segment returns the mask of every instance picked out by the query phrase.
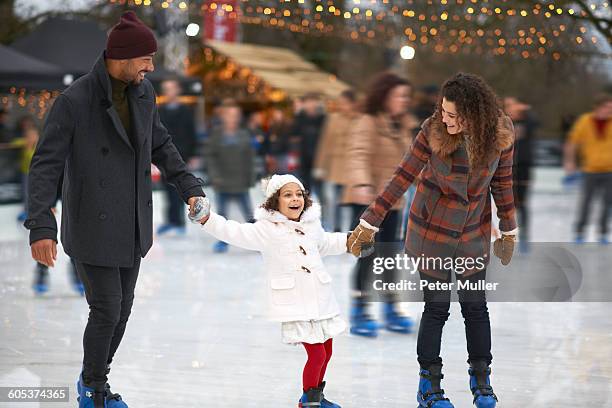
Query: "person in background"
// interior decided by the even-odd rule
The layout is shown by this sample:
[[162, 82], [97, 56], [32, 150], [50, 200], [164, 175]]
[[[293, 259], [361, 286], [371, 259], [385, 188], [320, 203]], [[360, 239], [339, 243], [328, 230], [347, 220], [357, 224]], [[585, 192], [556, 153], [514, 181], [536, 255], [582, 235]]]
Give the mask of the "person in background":
[[262, 111], [256, 111], [251, 113], [250, 113], [246, 122], [246, 129], [250, 132], [252, 145], [255, 152], [254, 164], [255, 168], [255, 178], [258, 179], [263, 178], [265, 174], [265, 157], [264, 144], [265, 140], [264, 123], [264, 116]]
[[[246, 221], [251, 222], [254, 218], [249, 193], [249, 188], [254, 185], [255, 180], [254, 171], [254, 160], [255, 152], [252, 145], [250, 132], [241, 126], [242, 120], [242, 112], [239, 106], [230, 102], [231, 104], [222, 106], [220, 118], [222, 124], [213, 129], [207, 144], [206, 151], [209, 175], [215, 192], [218, 213], [223, 216], [227, 216], [227, 205], [233, 201], [238, 204]], [[227, 252], [228, 244], [219, 240], [213, 247], [214, 252], [219, 253]]]
[[[40, 134], [37, 124], [31, 116], [27, 115], [21, 118], [17, 124], [17, 128], [21, 137], [13, 140], [9, 145], [14, 148], [17, 147], [21, 149], [21, 153], [20, 170], [22, 174], [22, 185], [24, 209], [18, 216], [18, 221], [22, 222], [26, 219], [27, 213], [28, 191], [28, 177], [30, 165], [33, 156], [39, 139]], [[41, 295], [49, 291], [49, 269], [47, 265], [37, 262], [34, 272], [34, 278], [32, 288], [36, 295]], [[70, 276], [73, 289], [82, 296], [84, 295], [84, 287], [77, 273], [75, 265], [71, 258], [70, 263], [71, 263]], [[61, 199], [61, 191], [63, 180], [62, 176], [58, 185], [57, 200]], [[56, 210], [54, 205], [51, 211], [55, 214]]]
[[8, 121], [7, 113], [4, 108], [0, 108], [0, 143], [7, 143], [11, 141], [12, 139], [12, 133], [9, 128], [7, 123]]
[[301, 104], [301, 109], [294, 118], [293, 128], [291, 134], [298, 139], [300, 153], [299, 166], [300, 179], [302, 180], [307, 190], [318, 196], [320, 202], [321, 201], [319, 184], [312, 178], [312, 173], [317, 147], [325, 119], [321, 100], [318, 94], [313, 93], [309, 93], [303, 96]]
[[20, 167], [20, 171], [22, 175], [22, 185], [24, 209], [18, 216], [17, 221], [22, 222], [26, 219], [27, 213], [28, 183], [28, 176], [30, 164], [35, 151], [35, 149], [39, 139], [39, 130], [34, 120], [31, 116], [27, 115], [19, 119], [17, 126], [19, 137], [10, 142], [11, 146], [21, 148]]
[[521, 227], [519, 231], [519, 249], [523, 252], [528, 251], [529, 233], [529, 215], [527, 203], [529, 189], [531, 184], [533, 160], [533, 142], [535, 138], [535, 133], [539, 124], [531, 112], [531, 107], [523, 103], [514, 97], [506, 97], [504, 100], [504, 110], [513, 122], [515, 131], [515, 141], [513, 165], [513, 194], [518, 217], [518, 222]]
[[419, 124], [424, 121], [432, 115], [436, 108], [437, 102], [438, 101], [439, 87], [436, 85], [430, 84], [424, 86], [420, 88], [419, 93], [418, 101], [415, 106], [413, 112], [417, 119]]
[[[166, 99], [165, 103], [159, 107], [159, 112], [161, 121], [170, 134], [175, 145], [184, 161], [188, 163], [195, 157], [197, 150], [197, 141], [195, 128], [194, 115], [193, 111], [186, 105], [180, 102], [179, 98], [182, 92], [179, 82], [175, 79], [170, 79], [162, 82], [161, 86], [163, 95]], [[186, 231], [185, 226], [184, 203], [174, 187], [168, 183], [165, 183], [166, 206], [166, 218], [165, 223], [160, 226], [156, 232], [160, 235], [164, 235], [174, 230], [178, 235], [184, 235]]]
[[290, 169], [288, 158], [290, 144], [289, 139], [291, 124], [287, 119], [282, 109], [275, 107], [270, 114], [270, 120], [268, 126], [268, 130], [265, 134], [263, 149], [265, 157], [266, 169], [267, 174], [283, 173], [287, 173], [295, 169]]
[[[359, 223], [359, 217], [378, 192], [382, 190], [392, 176], [403, 156], [411, 145], [413, 137], [412, 130], [415, 126], [408, 110], [411, 98], [412, 88], [410, 82], [390, 72], [383, 72], [373, 79], [367, 94], [364, 106], [364, 114], [356, 121], [347, 144], [346, 176], [343, 203], [351, 205], [352, 210], [353, 227]], [[354, 296], [351, 314], [351, 333], [368, 337], [377, 337], [378, 324], [367, 311], [369, 281], [371, 277], [373, 257], [359, 258], [354, 273]], [[401, 198], [386, 215], [376, 238], [379, 243], [386, 243], [384, 250], [391, 249], [392, 244], [399, 241], [398, 232], [401, 219], [401, 210], [405, 207]], [[388, 296], [384, 305], [385, 329], [401, 333], [410, 333], [413, 325], [411, 319], [400, 312], [395, 296]], [[395, 270], [389, 270], [385, 275], [386, 282], [394, 281]], [[376, 257], [395, 256], [385, 253], [379, 248]]]
[[253, 146], [256, 150], [258, 154], [261, 150], [263, 145], [264, 140], [263, 119], [263, 111], [256, 111], [249, 114], [246, 123], [246, 127], [249, 131], [251, 133]]
[[[33, 290], [36, 295], [42, 295], [49, 291], [49, 267], [39, 262], [37, 262], [34, 273]], [[73, 260], [70, 256], [69, 277], [73, 290], [81, 296], [85, 296], [85, 288], [78, 274], [74, 258]], [[63, 176], [62, 175], [58, 186], [57, 201], [61, 200], [61, 193], [63, 181]], [[58, 212], [54, 206], [51, 210], [54, 215]]]
[[[328, 116], [317, 149], [313, 171], [315, 178], [319, 179], [331, 184], [333, 189], [333, 197], [326, 210], [324, 219], [337, 233], [341, 228], [341, 208], [340, 201], [345, 180], [347, 147], [348, 140], [351, 136], [351, 129], [360, 115], [357, 105], [356, 94], [351, 90], [344, 90], [336, 100], [337, 110]], [[329, 219], [333, 219], [333, 223], [329, 223]], [[330, 215], [333, 210], [333, 216]]]
[[579, 213], [577, 222], [575, 226], [575, 243], [585, 243], [585, 230], [592, 203], [597, 193], [602, 193], [602, 206], [599, 221], [599, 243], [608, 245], [608, 225], [609, 211], [612, 204], [612, 94], [601, 94], [596, 98], [594, 110], [579, 117], [573, 126], [564, 147], [564, 167], [566, 174], [571, 175], [577, 171], [576, 158], [576, 153], [579, 152], [581, 159], [581, 169], [583, 173], [583, 180], [582, 193], [579, 204]]
[[296, 116], [300, 114], [302, 112], [304, 104], [304, 98], [302, 97], [297, 97], [293, 99], [293, 104], [292, 102], [293, 108], [293, 112], [294, 116]]

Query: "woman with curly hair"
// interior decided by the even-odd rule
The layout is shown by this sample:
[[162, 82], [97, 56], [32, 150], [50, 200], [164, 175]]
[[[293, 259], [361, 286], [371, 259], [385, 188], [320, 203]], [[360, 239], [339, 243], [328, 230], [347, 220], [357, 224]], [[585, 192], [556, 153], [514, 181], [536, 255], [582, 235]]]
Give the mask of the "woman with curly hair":
[[[423, 123], [421, 130], [387, 185], [362, 215], [359, 225], [349, 239], [349, 249], [355, 254], [359, 253], [362, 245], [368, 243], [387, 213], [411, 184], [416, 181], [416, 193], [411, 206], [405, 248], [407, 255], [414, 258], [453, 260], [449, 267], [447, 262], [422, 262], [419, 268], [420, 279], [432, 283], [449, 283], [454, 272], [458, 283], [472, 283], [484, 280], [489, 256], [491, 237], [491, 194], [496, 203], [502, 236], [494, 243], [494, 252], [505, 266], [509, 263], [512, 255], [517, 228], [512, 190], [512, 174], [514, 133], [512, 122], [503, 112], [495, 94], [481, 78], [475, 75], [459, 73], [444, 83], [435, 113]], [[449, 316], [451, 290], [438, 290], [438, 284], [434, 290], [424, 289], [424, 308], [418, 333], [417, 352], [420, 369], [420, 379], [417, 396], [419, 407], [436, 408], [453, 408], [440, 385], [442, 377], [441, 341], [443, 327]], [[470, 378], [469, 382], [475, 405], [479, 408], [495, 407], [497, 399], [490, 384], [491, 344], [491, 330], [485, 294], [483, 290], [460, 289], [458, 294], [465, 323]]]

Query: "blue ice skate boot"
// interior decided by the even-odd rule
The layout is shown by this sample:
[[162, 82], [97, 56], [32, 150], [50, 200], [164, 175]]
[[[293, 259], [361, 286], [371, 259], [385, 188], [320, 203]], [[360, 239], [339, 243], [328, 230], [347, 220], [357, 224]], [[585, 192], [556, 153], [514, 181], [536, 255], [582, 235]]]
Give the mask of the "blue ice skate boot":
[[[111, 392], [110, 386], [107, 381], [107, 383], [105, 383], [104, 398], [105, 399], [107, 408], [129, 408], [127, 404], [123, 401], [121, 395], [116, 393]], [[79, 377], [79, 381], [77, 383], [77, 391], [80, 395], [82, 384], [82, 372]], [[106, 374], [107, 376], [110, 372], [110, 365], [107, 365]]]
[[42, 264], [37, 264], [35, 271], [35, 277], [33, 285], [33, 289], [36, 295], [41, 295], [48, 292], [49, 288], [48, 279], [48, 268]]
[[477, 360], [479, 361], [470, 361], [470, 367], [468, 371], [470, 378], [470, 382], [469, 382], [471, 391], [474, 397], [473, 402], [477, 408], [495, 408], [498, 400], [490, 384], [490, 375], [491, 371], [486, 361]]
[[332, 402], [326, 399], [324, 395], [324, 390], [326, 383], [324, 380], [318, 387], [321, 391], [321, 402], [320, 404], [321, 408], [342, 408], [337, 404]]
[[390, 331], [400, 333], [406, 334], [411, 333], [414, 325], [412, 319], [397, 312], [395, 303], [385, 303], [384, 308], [385, 324], [385, 328]]
[[80, 296], [84, 296], [85, 294], [85, 290], [84, 285], [80, 282], [74, 282], [73, 284], [73, 288], [75, 292], [77, 292]]
[[440, 382], [443, 377], [441, 372], [442, 364], [434, 364], [425, 369], [421, 368], [419, 386], [417, 394], [418, 408], [454, 408], [454, 406], [444, 394], [444, 390], [440, 386]]
[[355, 300], [352, 307], [350, 315], [350, 333], [356, 335], [367, 337], [377, 337], [378, 333], [378, 324], [372, 317], [365, 312], [365, 303], [361, 300]]
[[104, 394], [106, 403], [108, 408], [128, 408], [128, 406], [122, 399], [121, 395], [117, 393], [112, 393], [110, 387], [110, 386], [107, 382], [105, 385], [105, 392]]
[[87, 386], [83, 383], [82, 376], [80, 374], [77, 384], [78, 397], [77, 398], [78, 404], [78, 408], [108, 408], [105, 397], [105, 392], [101, 391], [95, 391], [95, 389]]
[[302, 396], [299, 401], [298, 408], [318, 408], [322, 407], [321, 401], [322, 399], [322, 393], [320, 388], [316, 387], [315, 388], [311, 388], [302, 394]]
[[157, 232], [158, 235], [161, 236], [165, 235], [174, 229], [175, 226], [172, 224], [163, 224], [158, 227]]
[[222, 241], [217, 241], [213, 247], [213, 252], [216, 253], [224, 253], [228, 251], [228, 244]]

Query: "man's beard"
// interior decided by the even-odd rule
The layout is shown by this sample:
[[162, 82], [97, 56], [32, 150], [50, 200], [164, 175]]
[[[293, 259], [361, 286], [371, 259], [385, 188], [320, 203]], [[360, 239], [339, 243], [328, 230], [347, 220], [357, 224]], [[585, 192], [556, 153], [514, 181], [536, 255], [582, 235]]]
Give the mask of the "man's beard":
[[[137, 73], [135, 77], [131, 79], [130, 84], [137, 85], [144, 81], [145, 75], [147, 74], [143, 71], [141, 71]], [[142, 76], [141, 77], [141, 72], [142, 72]]]

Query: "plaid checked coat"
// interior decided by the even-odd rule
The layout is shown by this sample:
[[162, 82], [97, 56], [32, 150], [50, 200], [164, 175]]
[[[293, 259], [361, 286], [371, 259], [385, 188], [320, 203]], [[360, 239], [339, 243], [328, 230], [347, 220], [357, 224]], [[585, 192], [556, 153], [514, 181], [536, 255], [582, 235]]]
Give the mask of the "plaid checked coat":
[[[473, 258], [483, 257], [482, 264], [487, 265], [490, 258], [491, 226], [491, 193], [497, 207], [501, 231], [510, 231], [517, 228], [512, 188], [512, 171], [514, 132], [512, 121], [504, 115], [499, 118], [495, 148], [485, 160], [486, 164], [471, 169], [464, 138], [448, 134], [442, 122], [429, 118], [423, 124], [419, 133], [385, 188], [363, 214], [361, 218], [373, 226], [379, 226], [387, 213], [416, 179], [416, 193], [410, 209], [405, 248], [407, 254], [412, 257]], [[440, 279], [448, 279], [450, 275], [439, 263], [432, 262], [418, 269], [427, 274]], [[478, 272], [477, 265], [467, 265], [465, 276]]]

